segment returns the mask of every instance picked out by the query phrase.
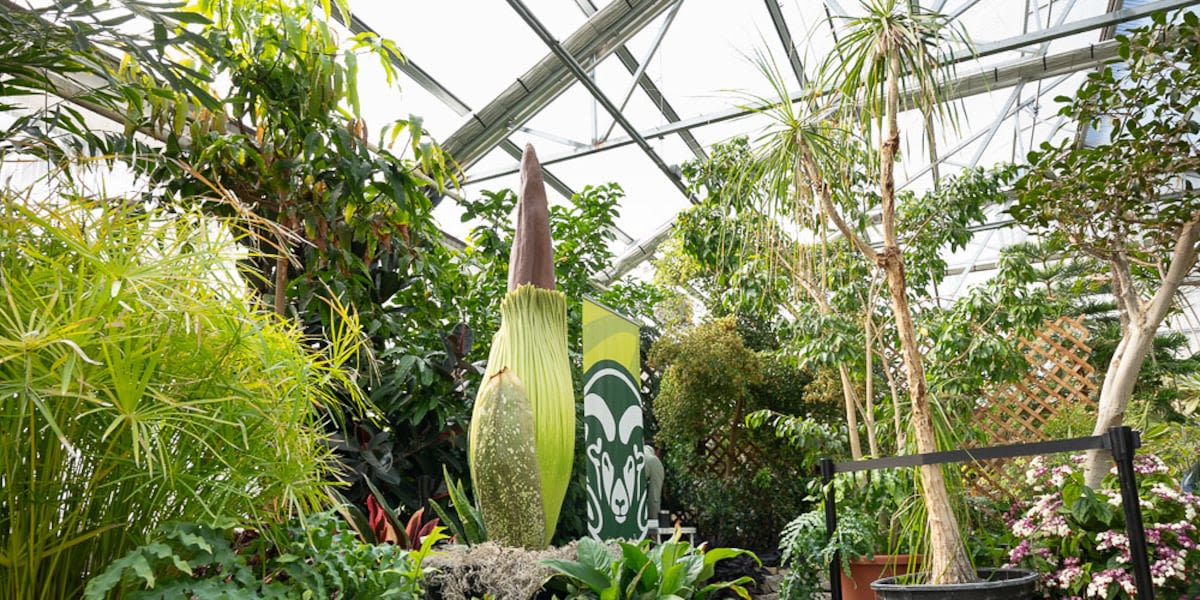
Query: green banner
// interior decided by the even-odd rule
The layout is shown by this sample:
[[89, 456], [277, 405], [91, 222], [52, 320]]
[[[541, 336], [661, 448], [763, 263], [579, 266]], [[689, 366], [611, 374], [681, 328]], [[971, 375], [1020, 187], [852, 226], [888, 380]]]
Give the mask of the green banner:
[[640, 338], [638, 325], [589, 299], [583, 299], [584, 405], [589, 534], [600, 541], [620, 538], [637, 540], [645, 537], [647, 532], [644, 433], [640, 391]]

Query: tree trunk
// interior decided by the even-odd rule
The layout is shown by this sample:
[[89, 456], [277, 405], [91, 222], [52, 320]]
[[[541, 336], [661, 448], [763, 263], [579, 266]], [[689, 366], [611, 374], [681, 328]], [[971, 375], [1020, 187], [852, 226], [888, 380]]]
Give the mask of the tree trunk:
[[[888, 279], [911, 399], [911, 412], [917, 449], [920, 454], [938, 451], [921, 359], [907, 298], [903, 262], [897, 247], [885, 245], [882, 254]], [[920, 468], [922, 494], [929, 522], [932, 583], [955, 583], [975, 580], [975, 572], [966, 554], [956, 517], [953, 513], [941, 466], [927, 465]]]
[[[894, 163], [899, 144], [898, 113], [900, 67], [898, 55], [893, 53], [889, 60], [889, 71], [887, 81], [886, 133], [882, 143], [880, 179], [883, 234], [883, 247], [876, 260], [886, 273], [911, 399], [912, 420], [919, 453], [938, 451], [921, 356], [907, 298], [903, 258], [899, 248], [895, 227], [895, 196]], [[977, 575], [967, 556], [956, 518], [953, 512], [942, 469], [936, 465], [925, 465], [920, 468], [922, 495], [927, 513], [930, 534], [931, 572], [930, 583], [938, 584], [974, 581]]]
[[873, 280], [865, 310], [864, 327], [864, 338], [866, 349], [865, 354], [864, 417], [866, 424], [870, 452], [873, 457], [880, 457], [877, 438], [877, 431], [874, 410], [874, 377], [872, 365], [873, 351], [873, 325], [872, 312], [875, 298], [874, 293], [875, 289]]
[[[1163, 273], [1160, 286], [1149, 302], [1142, 302], [1133, 288], [1133, 278], [1130, 265], [1123, 255], [1115, 254], [1109, 261], [1113, 279], [1113, 288], [1121, 316], [1124, 334], [1111, 359], [1102, 384], [1094, 435], [1101, 435], [1109, 428], [1121, 424], [1139, 372], [1151, 350], [1157, 330], [1163, 321], [1186, 274], [1190, 272], [1196, 261], [1196, 245], [1200, 235], [1200, 213], [1180, 228], [1167, 271]], [[1088, 452], [1084, 465], [1085, 484], [1094, 489], [1098, 487], [1108, 469], [1107, 464], [1111, 455], [1108, 451], [1093, 450]]]
[[[1111, 427], [1121, 425], [1139, 370], [1152, 349], [1157, 326], [1148, 331], [1140, 325], [1133, 325], [1119, 343], [1110, 361], [1101, 389], [1096, 424], [1092, 435], [1101, 435]], [[1099, 487], [1104, 475], [1108, 472], [1111, 454], [1101, 450], [1090, 450], [1084, 464], [1085, 484], [1094, 489]]]
[[[857, 403], [849, 377], [847, 368], [843, 362], [838, 362], [838, 370], [843, 394], [852, 458], [859, 461], [862, 457], [861, 442], [857, 427], [856, 407]], [[793, 272], [794, 281], [806, 291], [817, 306], [820, 313], [824, 315], [832, 314], [832, 309], [823, 293], [809, 279], [807, 274], [797, 270]], [[797, 180], [802, 175], [802, 165], [810, 172], [810, 177], [819, 176], [819, 172], [811, 162], [803, 162], [809, 158], [806, 154], [797, 164]], [[818, 178], [812, 181], [820, 181]], [[874, 444], [872, 439], [872, 449]]]
[[893, 408], [893, 424], [895, 432], [896, 450], [897, 455], [906, 453], [907, 437], [907, 430], [903, 423], [898, 385], [888, 365], [884, 363], [884, 373], [889, 387]]
[[276, 264], [274, 282], [274, 301], [273, 306], [276, 313], [281, 316], [285, 316], [286, 308], [286, 293], [288, 278], [289, 263], [287, 256], [281, 256], [276, 259]]
[[855, 460], [862, 460], [862, 456], [861, 443], [857, 427], [857, 419], [854, 395], [854, 391], [849, 377], [847, 368], [843, 362], [838, 362], [838, 371], [843, 391], [849, 434], [852, 457]]

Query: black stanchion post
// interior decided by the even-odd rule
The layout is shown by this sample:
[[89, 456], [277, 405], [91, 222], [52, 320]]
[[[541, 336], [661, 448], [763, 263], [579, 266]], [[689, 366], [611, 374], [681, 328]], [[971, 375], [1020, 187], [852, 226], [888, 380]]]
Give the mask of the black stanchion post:
[[[826, 489], [825, 516], [827, 535], [827, 539], [831, 539], [837, 527], [836, 503], [835, 492], [832, 483], [836, 472], [834, 462], [828, 458], [824, 458], [819, 461], [823, 484]], [[829, 567], [829, 572], [831, 600], [842, 600], [841, 580], [839, 576], [839, 571], [841, 559], [840, 552], [834, 552]]]
[[1133, 462], [1136, 450], [1140, 445], [1140, 436], [1128, 426], [1110, 427], [1107, 433], [1109, 447], [1117, 466], [1120, 489], [1131, 553], [1138, 600], [1154, 600], [1154, 593], [1150, 571], [1145, 534]]

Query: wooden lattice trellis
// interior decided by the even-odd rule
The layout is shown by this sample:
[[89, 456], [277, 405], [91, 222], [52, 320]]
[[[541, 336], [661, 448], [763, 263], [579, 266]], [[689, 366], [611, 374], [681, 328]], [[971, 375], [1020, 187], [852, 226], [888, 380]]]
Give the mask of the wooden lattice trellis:
[[[1082, 406], [1094, 412], [1095, 371], [1088, 361], [1092, 349], [1087, 344], [1088, 332], [1081, 317], [1063, 317], [1048, 323], [1030, 339], [1020, 339], [1019, 344], [1029, 365], [1029, 371], [1020, 381], [998, 387], [975, 413], [975, 422], [989, 433], [988, 445], [1031, 442], [1049, 439], [1044, 425], [1068, 408]], [[969, 480], [976, 493], [994, 497], [1002, 497], [1006, 490], [1020, 489], [1012, 480], [1021, 469], [1011, 469], [1011, 461], [1000, 460], [977, 463], [966, 467], [970, 472]]]
[[[759, 443], [748, 435], [744, 425], [738, 425], [736, 441], [731, 434], [732, 429], [714, 433], [703, 441], [701, 448], [705, 463], [697, 468], [713, 472], [723, 472], [728, 463], [734, 471], [755, 473], [764, 466], [763, 454], [768, 450], [761, 447]], [[695, 524], [696, 512], [690, 507], [679, 506], [674, 498], [668, 499], [664, 498], [664, 506], [670, 503], [673, 519], [680, 520], [685, 524]], [[665, 494], [670, 494], [670, 490], [665, 490]]]
[[730, 431], [715, 434], [707, 439], [704, 444], [707, 467], [710, 471], [722, 472], [729, 464], [733, 470], [741, 471], [756, 472], [763, 466], [762, 455], [764, 451], [755, 441], [746, 435], [743, 426], [738, 426], [740, 434], [735, 442]]

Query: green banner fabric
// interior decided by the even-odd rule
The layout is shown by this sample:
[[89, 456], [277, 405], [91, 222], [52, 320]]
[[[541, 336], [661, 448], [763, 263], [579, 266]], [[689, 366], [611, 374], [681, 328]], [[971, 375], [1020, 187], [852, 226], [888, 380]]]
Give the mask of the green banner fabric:
[[623, 539], [640, 540], [647, 535], [647, 496], [644, 470], [645, 452], [640, 386], [640, 341], [638, 325], [587, 298], [583, 302], [584, 380], [584, 408], [589, 534], [599, 540]]

